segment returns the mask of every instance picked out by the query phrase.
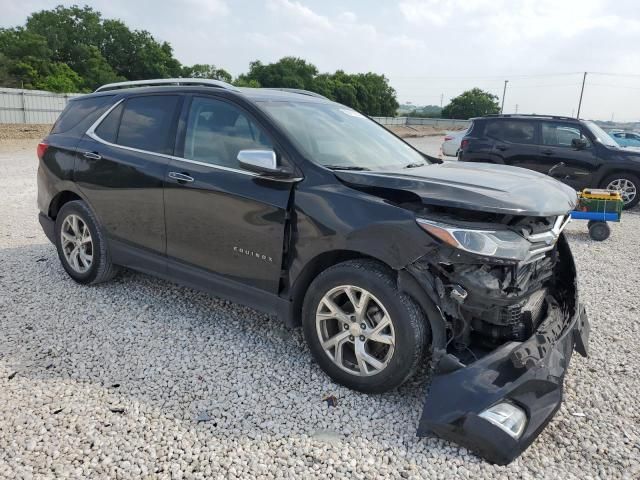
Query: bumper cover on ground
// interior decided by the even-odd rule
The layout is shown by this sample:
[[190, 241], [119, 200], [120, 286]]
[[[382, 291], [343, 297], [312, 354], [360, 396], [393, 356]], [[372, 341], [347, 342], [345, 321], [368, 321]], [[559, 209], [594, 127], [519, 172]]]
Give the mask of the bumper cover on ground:
[[[443, 438], [453, 441], [478, 453], [490, 462], [504, 465], [509, 463], [529, 446], [549, 422], [560, 406], [563, 394], [563, 381], [573, 350], [586, 357], [590, 326], [584, 308], [580, 307], [575, 315], [566, 323], [566, 327], [536, 365], [516, 368], [511, 353], [523, 344], [514, 342], [505, 345], [466, 367], [442, 374], [436, 373], [433, 377], [418, 429], [418, 436], [424, 436], [432, 432]], [[510, 402], [526, 411], [528, 421], [521, 435], [517, 440], [500, 428], [479, 416], [481, 412], [502, 401]]]

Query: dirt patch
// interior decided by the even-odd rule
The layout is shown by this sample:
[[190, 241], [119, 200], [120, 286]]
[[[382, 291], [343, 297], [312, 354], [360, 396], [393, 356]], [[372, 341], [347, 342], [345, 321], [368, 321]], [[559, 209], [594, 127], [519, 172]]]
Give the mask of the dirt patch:
[[42, 139], [48, 134], [51, 129], [51, 124], [0, 124], [0, 140], [15, 139]]

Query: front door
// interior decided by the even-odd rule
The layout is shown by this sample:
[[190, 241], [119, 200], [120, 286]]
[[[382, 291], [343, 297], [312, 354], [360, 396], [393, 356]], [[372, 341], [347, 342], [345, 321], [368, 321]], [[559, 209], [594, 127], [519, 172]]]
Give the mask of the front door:
[[213, 96], [195, 96], [184, 106], [184, 140], [179, 159], [172, 160], [168, 167], [165, 192], [165, 200], [167, 235], [167, 256], [172, 260], [214, 273], [233, 281], [277, 294], [281, 271], [287, 209], [292, 188], [290, 183], [264, 179], [241, 168], [237, 160], [238, 151], [245, 149], [278, 150], [255, 120], [245, 111], [233, 103]]
[[[539, 170], [577, 189], [597, 186], [592, 184], [593, 173], [597, 165], [594, 145], [584, 133], [579, 125], [571, 125], [566, 123], [549, 121], [542, 121], [541, 126], [541, 144], [538, 158]], [[571, 142], [575, 139], [584, 139], [587, 143], [585, 148], [575, 148]]]

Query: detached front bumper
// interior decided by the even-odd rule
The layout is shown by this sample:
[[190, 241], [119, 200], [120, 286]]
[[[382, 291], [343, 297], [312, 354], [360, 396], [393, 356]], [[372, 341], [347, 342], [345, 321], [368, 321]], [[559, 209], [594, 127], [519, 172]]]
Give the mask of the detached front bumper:
[[[418, 436], [425, 436], [431, 432], [477, 452], [488, 461], [501, 465], [508, 464], [529, 446], [549, 422], [560, 406], [563, 394], [563, 380], [574, 349], [583, 356], [587, 356], [587, 350], [590, 328], [586, 313], [582, 306], [578, 306], [576, 315], [569, 319], [564, 319], [560, 335], [550, 337], [547, 332], [537, 331], [527, 342], [513, 342], [506, 344], [467, 366], [445, 373], [435, 373], [432, 381], [418, 429]], [[526, 412], [527, 422], [518, 439], [479, 415], [498, 403], [510, 403]]]

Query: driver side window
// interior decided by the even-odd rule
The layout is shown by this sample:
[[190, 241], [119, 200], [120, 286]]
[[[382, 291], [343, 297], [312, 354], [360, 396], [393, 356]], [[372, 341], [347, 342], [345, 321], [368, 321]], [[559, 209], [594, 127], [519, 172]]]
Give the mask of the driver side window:
[[273, 149], [273, 145], [262, 129], [237, 107], [226, 102], [207, 97], [194, 97], [191, 104], [187, 120], [183, 158], [228, 168], [241, 169], [237, 157], [238, 151], [248, 149], [269, 150]]
[[542, 122], [542, 145], [561, 147], [572, 147], [572, 140], [577, 139], [584, 139], [587, 143], [586, 149], [590, 147], [591, 143], [587, 137], [583, 135], [579, 127], [573, 126], [572, 125], [558, 122]]

